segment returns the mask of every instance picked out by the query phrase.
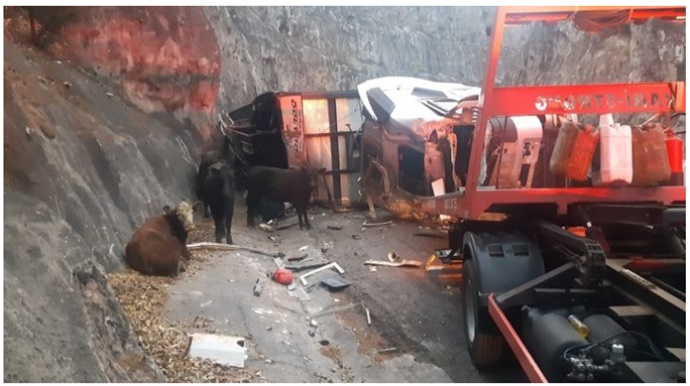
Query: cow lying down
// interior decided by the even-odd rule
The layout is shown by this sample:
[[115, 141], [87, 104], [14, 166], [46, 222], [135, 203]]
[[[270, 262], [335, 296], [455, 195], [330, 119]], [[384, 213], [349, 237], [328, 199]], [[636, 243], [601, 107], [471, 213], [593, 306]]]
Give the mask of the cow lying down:
[[164, 214], [150, 218], [143, 223], [135, 232], [125, 248], [125, 262], [131, 268], [145, 275], [166, 276], [176, 276], [186, 269], [185, 264], [191, 257], [186, 245], [188, 233], [195, 228], [193, 218], [193, 213], [203, 205], [199, 201], [192, 206], [183, 200], [178, 206], [171, 210], [169, 206], [164, 206]]

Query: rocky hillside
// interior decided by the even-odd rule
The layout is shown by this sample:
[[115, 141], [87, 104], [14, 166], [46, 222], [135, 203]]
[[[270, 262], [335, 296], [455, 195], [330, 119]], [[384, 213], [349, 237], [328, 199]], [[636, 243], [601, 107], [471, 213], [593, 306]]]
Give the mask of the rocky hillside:
[[[458, 82], [480, 86], [484, 75], [490, 30], [497, 10], [493, 7], [207, 7], [206, 11], [218, 39], [222, 58], [220, 107], [235, 107], [247, 102], [258, 93], [269, 90], [333, 90], [352, 89], [365, 80], [382, 76], [415, 76], [433, 80]], [[685, 24], [651, 21], [641, 25], [624, 25], [611, 33], [591, 35], [562, 22], [554, 27], [541, 24], [511, 27], [507, 28], [498, 80], [504, 84], [563, 84], [585, 82], [623, 82], [685, 79]]]
[[162, 212], [164, 205], [192, 199], [192, 180], [201, 139], [192, 126], [183, 124], [170, 117], [148, 115], [129, 102], [116, 86], [103, 79], [76, 69], [71, 65], [5, 40], [4, 65], [4, 209], [4, 380], [11, 382], [61, 382], [156, 381], [155, 372], [148, 370], [137, 341], [106, 283], [102, 273], [121, 268], [123, 248], [134, 230], [146, 217]]

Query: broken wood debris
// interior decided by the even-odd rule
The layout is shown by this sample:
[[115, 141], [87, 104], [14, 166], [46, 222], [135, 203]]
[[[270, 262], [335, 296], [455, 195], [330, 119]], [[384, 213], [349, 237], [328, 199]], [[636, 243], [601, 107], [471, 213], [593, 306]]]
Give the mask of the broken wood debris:
[[392, 347], [390, 348], [382, 349], [377, 351], [377, 353], [381, 354], [386, 353], [394, 352], [398, 350], [398, 348], [396, 347]]
[[278, 251], [267, 251], [250, 247], [245, 246], [222, 244], [218, 243], [206, 242], [201, 242], [197, 243], [189, 244], [187, 246], [189, 250], [208, 249], [231, 250], [242, 250], [255, 253], [260, 254], [271, 257], [283, 257], [286, 255], [282, 252]]
[[368, 260], [363, 264], [368, 265], [388, 266], [395, 267], [420, 267], [424, 264], [418, 261], [410, 260], [404, 260], [396, 262], [372, 260]]
[[262, 279], [258, 278], [256, 282], [253, 291], [254, 295], [258, 297], [260, 296], [263, 288], [263, 283]]
[[336, 268], [340, 274], [344, 274], [345, 271], [335, 262], [333, 262], [326, 265], [316, 269], [308, 272], [300, 276], [299, 281], [305, 286], [307, 286], [307, 283], [306, 278], [315, 274], [326, 270], [332, 268]]
[[312, 262], [293, 265], [287, 265], [283, 268], [289, 269], [293, 271], [299, 271], [309, 269], [313, 269], [321, 267], [326, 265], [330, 263], [327, 261], [322, 261], [320, 262]]
[[369, 309], [365, 307], [365, 309], [367, 320], [367, 324], [370, 325], [371, 325], [371, 318]]
[[369, 223], [368, 221], [364, 221], [364, 222], [362, 225], [365, 227], [376, 227], [381, 226], [390, 225], [393, 223], [392, 220], [390, 220], [388, 221], [376, 223]]
[[288, 257], [287, 260], [288, 262], [299, 261], [307, 258], [308, 254], [303, 254], [301, 255]]

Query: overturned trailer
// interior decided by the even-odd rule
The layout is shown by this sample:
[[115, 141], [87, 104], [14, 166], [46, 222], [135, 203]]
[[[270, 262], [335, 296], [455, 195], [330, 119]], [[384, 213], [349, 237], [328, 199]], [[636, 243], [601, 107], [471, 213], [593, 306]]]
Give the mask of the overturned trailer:
[[320, 176], [313, 198], [315, 202], [330, 206], [337, 210], [359, 206], [362, 202], [358, 181], [360, 175], [358, 133], [363, 121], [361, 101], [355, 91], [336, 92], [269, 92], [259, 95], [249, 104], [221, 115], [221, 128], [230, 139], [235, 156], [235, 168], [238, 187], [243, 190], [244, 179], [250, 167], [258, 165], [286, 168], [304, 167], [319, 170]]
[[[532, 382], [686, 382], [686, 273], [684, 145], [675, 129], [679, 118], [685, 115], [685, 82], [672, 81], [640, 84], [591, 84], [566, 86], [494, 87], [504, 26], [538, 21], [573, 22], [584, 29], [653, 18], [685, 23], [685, 7], [500, 7], [493, 27], [486, 75], [481, 92], [461, 85], [436, 84], [412, 79], [379, 79], [360, 84], [359, 92], [368, 113], [362, 132], [362, 189], [367, 198], [404, 217], [421, 218], [443, 214], [458, 220], [449, 228], [449, 248], [435, 251], [433, 259], [462, 265], [462, 329], [471, 359], [477, 366], [496, 365], [509, 347]], [[506, 218], [485, 218], [499, 212]]]

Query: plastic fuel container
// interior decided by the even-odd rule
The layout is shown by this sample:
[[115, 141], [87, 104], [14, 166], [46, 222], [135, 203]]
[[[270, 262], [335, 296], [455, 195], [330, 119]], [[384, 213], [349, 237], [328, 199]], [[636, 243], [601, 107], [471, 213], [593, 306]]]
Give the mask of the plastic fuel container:
[[600, 126], [600, 173], [602, 185], [617, 184], [628, 184], [632, 183], [633, 175], [632, 132], [630, 126], [617, 123]]
[[638, 186], [653, 186], [669, 180], [671, 176], [671, 170], [669, 162], [669, 158], [666, 146], [666, 137], [662, 125], [658, 123], [654, 123], [639, 127], [632, 127], [633, 156], [633, 177], [632, 184]]
[[568, 178], [578, 181], [584, 181], [587, 179], [595, 149], [599, 139], [599, 131], [590, 125], [582, 126], [568, 120], [562, 126], [559, 131], [552, 156], [550, 162], [550, 171], [555, 174], [562, 175]]

